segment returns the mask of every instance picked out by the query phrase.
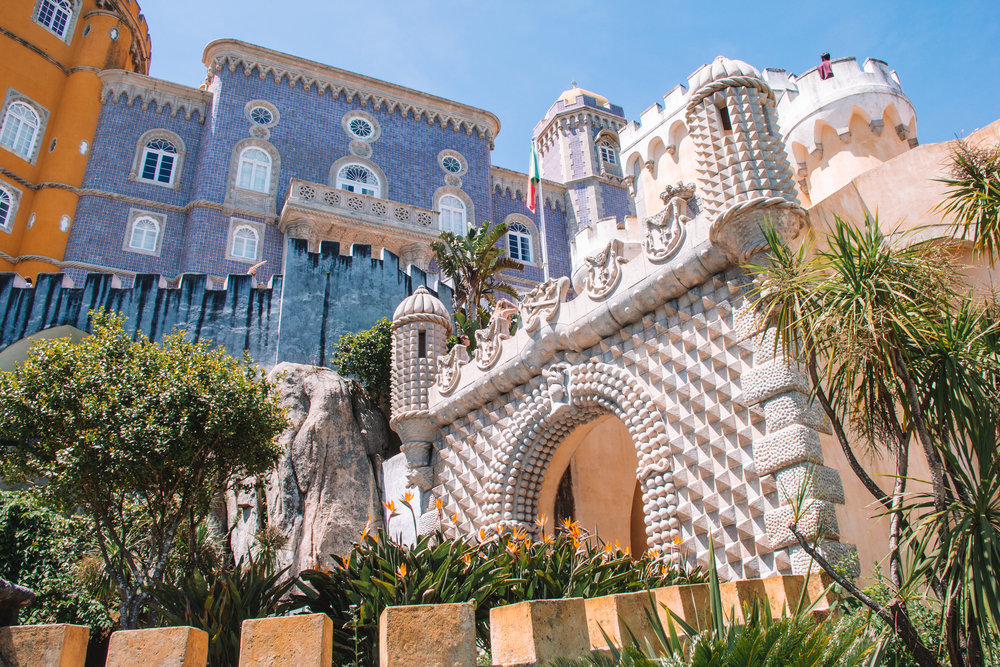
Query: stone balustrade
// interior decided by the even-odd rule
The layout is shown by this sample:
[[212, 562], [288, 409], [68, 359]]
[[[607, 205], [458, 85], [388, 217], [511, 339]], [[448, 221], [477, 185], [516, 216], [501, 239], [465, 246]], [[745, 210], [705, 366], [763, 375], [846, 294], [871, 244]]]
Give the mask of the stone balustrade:
[[[605, 635], [618, 647], [631, 642], [632, 634], [644, 645], [646, 638], [656, 645], [648, 612], [656, 613], [665, 626], [670, 613], [698, 630], [708, 628], [709, 588], [707, 584], [692, 584], [587, 599], [579, 598], [528, 601], [490, 609], [492, 659], [496, 667], [514, 667], [545, 664], [558, 657], [573, 658], [608, 649]], [[380, 667], [475, 667], [476, 659], [475, 607], [470, 603], [387, 607], [379, 618], [379, 645]], [[333, 623], [324, 613], [248, 620], [243, 622], [239, 667], [329, 667], [332, 661]], [[208, 635], [194, 628], [174, 627], [113, 633], [106, 665], [140, 664], [144, 667], [205, 667]], [[775, 618], [793, 611], [800, 602], [818, 601], [811, 612], [818, 618], [825, 618], [831, 607], [830, 579], [823, 574], [810, 576], [789, 575], [729, 582], [720, 585], [725, 616], [741, 620], [744, 606], [756, 600], [768, 605]], [[0, 664], [83, 667], [89, 629], [81, 626], [51, 625], [0, 628]]]

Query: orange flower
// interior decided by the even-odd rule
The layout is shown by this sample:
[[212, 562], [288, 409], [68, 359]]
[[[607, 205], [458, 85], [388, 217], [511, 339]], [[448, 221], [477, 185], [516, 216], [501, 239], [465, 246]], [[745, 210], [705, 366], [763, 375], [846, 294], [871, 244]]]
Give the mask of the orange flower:
[[411, 502], [414, 498], [414, 494], [410, 491], [408, 491], [404, 494], [403, 499], [403, 501], [407, 503]]
[[451, 518], [453, 524], [457, 524], [458, 522], [458, 513], [454, 513]]
[[480, 541], [485, 541], [486, 537], [486, 530], [485, 528], [481, 528], [479, 532], [479, 537]]
[[471, 554], [467, 553], [463, 556], [463, 558], [462, 559], [466, 566], [467, 568], [471, 563]]
[[395, 501], [391, 500], [390, 501], [382, 503], [384, 507], [392, 513], [394, 513], [397, 511], [396, 508]]
[[547, 523], [548, 519], [544, 514], [540, 514], [535, 520], [535, 524], [540, 527], [544, 527]]
[[442, 510], [444, 504], [442, 499], [438, 498], [435, 502], [436, 507], [439, 511]]
[[502, 522], [498, 522], [496, 526], [496, 531], [499, 536], [503, 533], [503, 524]]
[[396, 574], [398, 578], [402, 579], [406, 577], [407, 571], [406, 563], [402, 563], [397, 570]]
[[682, 538], [678, 535], [673, 538], [673, 544], [675, 545], [679, 545], [683, 542]]

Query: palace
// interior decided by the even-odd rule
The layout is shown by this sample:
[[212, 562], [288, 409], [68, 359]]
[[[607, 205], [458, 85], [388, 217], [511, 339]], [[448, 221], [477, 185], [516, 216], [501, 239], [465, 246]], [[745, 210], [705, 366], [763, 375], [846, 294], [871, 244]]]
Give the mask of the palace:
[[[4, 103], [0, 124], [0, 260], [11, 273], [0, 275], [0, 367], [10, 367], [34, 338], [86, 332], [88, 310], [102, 305], [129, 315], [129, 325], [155, 339], [177, 327], [250, 354], [266, 368], [283, 361], [324, 365], [339, 334], [366, 328], [383, 316], [393, 316], [392, 425], [403, 441], [403, 453], [385, 463], [385, 492], [416, 491], [422, 511], [420, 532], [438, 527], [440, 500], [451, 532], [470, 533], [505, 522], [536, 533], [538, 516], [574, 517], [607, 540], [705, 565], [713, 537], [722, 574], [733, 579], [802, 571], [810, 565], [787, 528], [794, 489], [804, 488], [811, 505], [799, 527], [833, 559], [868, 568], [884, 551], [884, 534], [846, 463], [794, 362], [775, 356], [768, 332], [755, 332], [744, 314], [749, 280], [740, 265], [763, 249], [760, 224], [768, 219], [789, 239], [827, 227], [836, 214], [855, 221], [877, 210], [881, 219], [913, 228], [934, 226], [948, 144], [918, 145], [915, 113], [895, 72], [883, 61], [832, 60], [832, 76], [762, 69], [720, 55], [631, 121], [607, 98], [573, 85], [545, 111], [530, 137], [539, 153], [544, 201], [536, 213], [526, 208], [527, 175], [492, 165], [491, 152], [501, 121], [486, 110], [235, 40], [215, 40], [204, 49], [205, 84], [192, 88], [148, 77], [149, 37], [136, 3], [110, 0], [16, 0], [2, 17]], [[486, 220], [508, 223], [504, 248], [526, 268], [508, 277], [521, 294], [520, 327], [513, 336], [503, 316], [478, 333], [475, 354], [444, 342], [452, 331], [450, 287], [437, 281], [430, 244], [443, 230], [461, 232]], [[998, 141], [1000, 121], [971, 135], [971, 141]], [[976, 286], [992, 282], [989, 269], [971, 270]]]

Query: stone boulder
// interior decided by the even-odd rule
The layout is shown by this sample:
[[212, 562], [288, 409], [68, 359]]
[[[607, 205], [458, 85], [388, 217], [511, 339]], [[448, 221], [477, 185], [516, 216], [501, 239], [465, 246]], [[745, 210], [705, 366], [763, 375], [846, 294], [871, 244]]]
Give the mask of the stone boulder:
[[275, 470], [258, 489], [230, 495], [227, 501], [233, 553], [237, 559], [255, 549], [255, 535], [266, 526], [272, 534], [277, 533], [286, 542], [278, 552], [278, 568], [290, 566], [292, 576], [304, 569], [332, 567], [331, 554], [347, 555], [371, 516], [375, 525], [381, 525], [381, 502], [376, 471], [381, 471], [381, 460], [391, 437], [385, 417], [359, 388], [330, 369], [286, 362], [276, 366], [268, 375], [280, 391], [280, 403], [287, 411], [289, 426], [279, 439], [284, 451]]

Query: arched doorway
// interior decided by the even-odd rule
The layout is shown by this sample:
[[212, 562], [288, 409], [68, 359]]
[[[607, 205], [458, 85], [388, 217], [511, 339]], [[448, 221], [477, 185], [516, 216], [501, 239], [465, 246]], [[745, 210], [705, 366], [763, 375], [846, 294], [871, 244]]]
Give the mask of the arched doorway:
[[608, 543], [618, 543], [635, 554], [642, 554], [647, 548], [641, 489], [636, 478], [638, 459], [632, 437], [624, 423], [614, 415], [606, 414], [575, 428], [556, 447], [541, 486], [538, 504], [540, 513], [550, 518], [549, 530], [565, 517], [577, 521], [582, 528]]
[[[578, 428], [591, 426], [597, 431], [581, 431], [580, 444], [592, 439], [599, 444], [605, 428], [624, 428], [629, 437], [616, 436], [618, 442], [629, 442], [634, 452], [631, 492], [622, 491], [630, 520], [617, 521], [619, 532], [627, 524], [628, 543], [641, 544], [639, 521], [632, 525], [632, 507], [642, 505], [634, 514], [641, 517], [647, 545], [666, 555], [672, 550], [668, 547], [679, 535], [679, 520], [676, 514], [676, 497], [672, 478], [670, 448], [662, 415], [642, 382], [624, 369], [598, 361], [577, 364], [559, 363], [543, 369], [544, 382], [519, 402], [510, 422], [498, 437], [487, 483], [483, 517], [483, 527], [498, 525], [517, 526], [537, 535], [536, 519], [541, 512], [539, 501], [543, 486], [554, 483], [554, 489], [549, 491], [554, 512], [555, 494], [573, 455], [565, 453], [560, 474], [548, 474], [553, 456]], [[612, 417], [617, 422], [601, 422], [604, 417]], [[569, 489], [582, 487], [570, 480]], [[584, 489], [571, 498], [583, 498]], [[636, 479], [642, 491], [635, 492]]]

